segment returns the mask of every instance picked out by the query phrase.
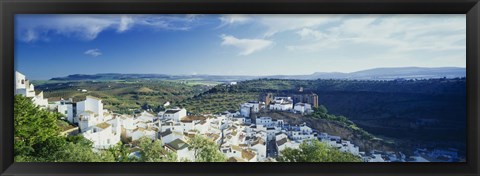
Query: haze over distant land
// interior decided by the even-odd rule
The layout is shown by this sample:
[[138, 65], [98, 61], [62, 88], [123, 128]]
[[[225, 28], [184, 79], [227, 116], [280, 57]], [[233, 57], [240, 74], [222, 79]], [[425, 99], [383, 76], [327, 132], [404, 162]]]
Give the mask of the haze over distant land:
[[466, 76], [466, 68], [452, 67], [426, 68], [416, 67], [402, 67], [400, 68], [378, 68], [354, 72], [349, 73], [331, 72], [318, 72], [307, 75], [278, 75], [262, 76], [240, 75], [181, 75], [159, 74], [130, 74], [112, 73], [94, 74], [90, 75], [82, 74], [76, 74], [63, 77], [55, 77], [50, 80], [67, 80], [71, 81], [78, 80], [108, 80], [131, 79], [158, 79], [173, 80], [190, 79], [194, 78], [203, 80], [216, 81], [238, 81], [263, 78], [282, 79], [340, 79], [373, 80], [413, 79], [447, 78], [460, 78]]
[[15, 60], [16, 68], [33, 80], [46, 79], [74, 74], [123, 73], [185, 75], [311, 75], [331, 77], [337, 77], [336, 73], [315, 73], [319, 72], [337, 72], [348, 73], [375, 68], [390, 67], [466, 67], [466, 18], [464, 14], [392, 15], [322, 15], [317, 15], [15, 15]]

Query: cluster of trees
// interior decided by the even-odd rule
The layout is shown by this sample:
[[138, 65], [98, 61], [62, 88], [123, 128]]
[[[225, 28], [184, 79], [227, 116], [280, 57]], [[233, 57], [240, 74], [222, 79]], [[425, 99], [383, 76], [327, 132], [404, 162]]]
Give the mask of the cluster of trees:
[[[72, 98], [76, 101], [80, 101], [84, 99], [86, 95], [90, 95], [102, 98], [106, 108], [114, 112], [119, 113], [131, 114], [133, 110], [151, 109], [158, 112], [166, 101], [175, 102], [179, 102], [204, 92], [211, 88], [211, 85], [197, 84], [185, 84], [172, 81], [152, 80], [144, 80], [138, 79], [131, 82], [107, 81], [43, 81], [36, 85], [36, 89], [44, 91], [46, 97], [51, 99]], [[82, 92], [77, 90], [80, 89], [87, 89], [89, 92]]]
[[189, 150], [193, 150], [194, 151], [195, 159], [196, 162], [225, 162], [227, 159], [224, 154], [220, 152], [218, 145], [217, 145], [212, 141], [203, 137], [196, 135], [194, 137], [189, 140]]
[[300, 144], [299, 149], [287, 148], [283, 150], [278, 158], [278, 162], [361, 162], [361, 158], [355, 155], [346, 152], [342, 152], [339, 150], [331, 147], [326, 144], [321, 142], [317, 140], [306, 140]]
[[407, 93], [447, 94], [462, 94], [465, 92], [466, 82], [465, 78], [455, 78], [453, 79], [437, 79], [415, 80], [406, 80], [402, 81], [394, 80], [344, 80], [324, 79], [310, 80], [278, 79], [262, 79], [243, 81], [239, 85], [228, 87], [216, 87], [213, 91], [229, 91], [233, 92], [238, 91], [257, 91], [266, 92], [285, 91], [294, 91], [299, 87], [303, 87], [305, 92], [339, 91], [360, 92], [384, 92]]
[[[198, 113], [214, 113], [226, 108], [231, 108], [238, 109], [239, 101], [257, 100], [260, 94], [268, 92], [275, 93], [296, 93], [298, 88], [302, 87], [305, 92], [314, 92], [324, 97], [326, 92], [353, 92], [356, 94], [364, 94], [365, 92], [378, 93], [388, 93], [395, 94], [412, 93], [416, 94], [420, 93], [429, 94], [465, 94], [465, 79], [457, 78], [459, 79], [442, 79], [414, 80], [400, 81], [396, 80], [390, 81], [364, 80], [336, 80], [330, 79], [326, 80], [322, 79], [314, 80], [273, 79], [260, 79], [243, 81], [236, 85], [228, 85], [222, 84], [214, 87], [205, 92], [181, 102], [178, 105], [186, 107]], [[353, 125], [348, 119], [342, 116], [339, 116], [334, 119]], [[323, 116], [325, 120], [333, 116]], [[350, 102], [343, 99], [342, 102]]]
[[37, 107], [32, 103], [30, 98], [27, 98], [16, 94], [14, 102], [14, 154], [16, 162], [101, 162], [114, 161], [114, 158], [106, 152], [96, 153], [92, 151], [92, 143], [81, 136], [67, 137], [60, 135], [60, 129], [57, 124], [61, 116], [60, 114], [41, 109]]
[[219, 113], [223, 112], [227, 110], [238, 110], [240, 105], [241, 104], [247, 101], [254, 100], [258, 99], [259, 94], [253, 93], [243, 93], [221, 92], [215, 93], [208, 93], [193, 97], [194, 98], [187, 99], [179, 103], [176, 103], [175, 105], [186, 108], [189, 112], [194, 114], [205, 113]]
[[338, 122], [339, 123], [343, 126], [350, 129], [359, 134], [364, 138], [367, 139], [374, 139], [373, 135], [360, 128], [353, 122], [346, 117], [341, 115], [337, 116], [338, 115], [329, 114], [327, 108], [323, 105], [321, 105], [317, 107], [313, 107], [314, 112], [309, 115], [309, 117], [317, 119], [324, 119]]
[[314, 112], [310, 114], [311, 117], [316, 118], [331, 120], [336, 121], [347, 124], [348, 125], [355, 125], [354, 123], [344, 116], [338, 116], [330, 114], [328, 114], [328, 109], [323, 105], [321, 105], [317, 107], [313, 107]]

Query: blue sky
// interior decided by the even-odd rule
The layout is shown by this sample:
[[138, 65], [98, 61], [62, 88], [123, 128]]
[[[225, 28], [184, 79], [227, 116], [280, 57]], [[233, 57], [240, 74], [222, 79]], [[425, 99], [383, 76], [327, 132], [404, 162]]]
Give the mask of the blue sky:
[[74, 74], [119, 73], [199, 74], [228, 75], [288, 75], [311, 74], [315, 72], [350, 72], [379, 67], [404, 67], [408, 66], [429, 67], [466, 67], [466, 19], [464, 14], [457, 15], [16, 15], [15, 20], [15, 68], [31, 79], [47, 79]]

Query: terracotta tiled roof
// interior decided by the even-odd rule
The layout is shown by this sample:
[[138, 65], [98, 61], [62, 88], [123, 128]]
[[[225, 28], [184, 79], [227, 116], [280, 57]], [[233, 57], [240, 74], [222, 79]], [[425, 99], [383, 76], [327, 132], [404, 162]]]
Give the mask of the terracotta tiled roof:
[[169, 110], [165, 111], [165, 114], [174, 114], [180, 111], [181, 110]]
[[231, 145], [232, 150], [241, 151], [242, 151], [242, 148], [238, 147], [240, 146], [235, 145]]
[[93, 96], [86, 96], [86, 98], [89, 98], [101, 101], [101, 99]]
[[171, 142], [166, 144], [167, 147], [176, 151], [184, 149], [188, 147], [189, 145], [184, 141], [180, 139], [175, 139], [175, 140]]
[[258, 144], [265, 145], [265, 141], [261, 138], [259, 138], [251, 144], [253, 145], [251, 146], [254, 146]]
[[169, 130], [163, 131], [165, 132], [160, 133], [161, 137], [164, 137], [169, 135], [172, 134], [172, 131], [168, 129]]
[[182, 120], [179, 121], [184, 122], [191, 122], [195, 120], [204, 120], [207, 118], [203, 116], [186, 116], [180, 119]]
[[253, 151], [246, 150], [242, 150], [242, 158], [247, 159], [245, 160], [249, 161], [253, 158], [254, 158], [256, 154], [254, 153], [253, 152]]
[[281, 146], [287, 142], [288, 142], [287, 138], [283, 138], [283, 139], [276, 141], [277, 146]]
[[105, 129], [111, 126], [111, 125], [105, 122], [95, 125], [100, 128]]
[[231, 157], [226, 161], [229, 162], [247, 162], [247, 161], [241, 158], [237, 157]]

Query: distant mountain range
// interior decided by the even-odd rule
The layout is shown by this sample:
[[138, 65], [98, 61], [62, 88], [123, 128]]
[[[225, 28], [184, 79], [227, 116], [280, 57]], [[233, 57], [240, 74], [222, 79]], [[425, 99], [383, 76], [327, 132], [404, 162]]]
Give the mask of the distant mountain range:
[[313, 79], [337, 79], [360, 80], [383, 80], [406, 79], [419, 79], [444, 78], [449, 78], [466, 77], [466, 69], [458, 67], [438, 67], [434, 68], [418, 67], [393, 67], [391, 68], [377, 68], [371, 69], [348, 73], [334, 72], [318, 72], [308, 75], [283, 75], [261, 76], [240, 76], [218, 75], [178, 75], [156, 74], [129, 74], [109, 73], [89, 75], [78, 74], [61, 77], [53, 78], [50, 80], [64, 80], [68, 81], [83, 80], [114, 80], [137, 79], [149, 79], [172, 80], [200, 80], [224, 82], [229, 81], [238, 81], [263, 78], [280, 79], [301, 79], [306, 80]]
[[457, 67], [439, 67], [435, 68], [415, 67], [396, 67], [394, 68], [377, 68], [371, 69], [348, 73], [334, 72], [317, 72], [310, 75], [282, 76], [270, 76], [273, 78], [298, 79], [339, 79], [372, 80], [382, 80], [405, 79], [420, 79], [441, 78], [445, 77], [447, 78], [466, 77], [466, 69]]

